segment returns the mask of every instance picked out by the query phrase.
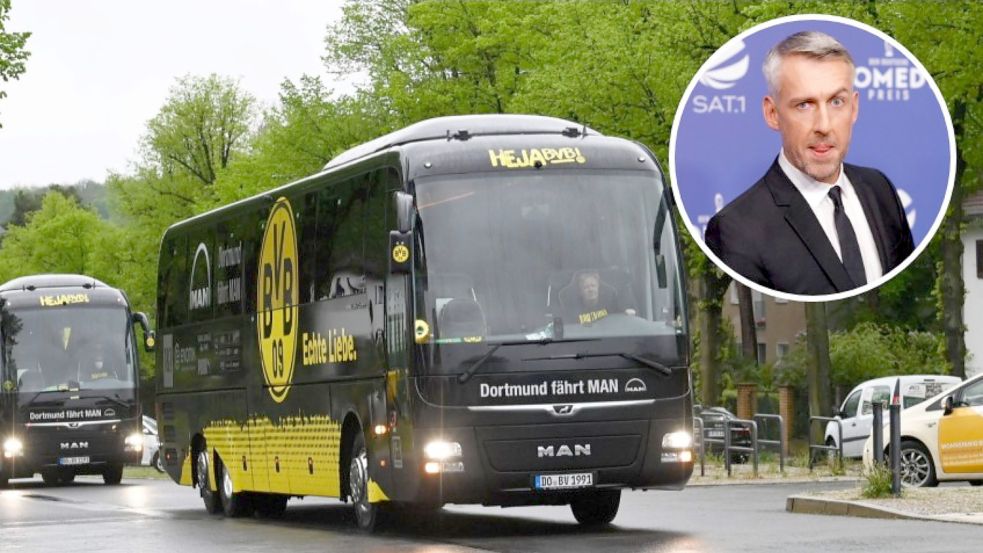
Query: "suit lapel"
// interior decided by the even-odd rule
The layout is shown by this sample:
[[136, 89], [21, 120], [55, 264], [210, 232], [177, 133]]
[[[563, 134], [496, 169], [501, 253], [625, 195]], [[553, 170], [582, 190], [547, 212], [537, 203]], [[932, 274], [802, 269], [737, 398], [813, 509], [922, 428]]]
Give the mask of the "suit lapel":
[[866, 219], [874, 237], [883, 272], [887, 274], [889, 265], [887, 255], [886, 239], [887, 233], [879, 210], [875, 208], [876, 200], [873, 190], [851, 166], [844, 164], [844, 170], [858, 197], [862, 206]]
[[802, 242], [837, 291], [846, 291], [856, 287], [829, 241], [812, 209], [781, 169], [776, 159], [765, 177], [765, 181], [777, 206], [785, 208], [785, 219]]

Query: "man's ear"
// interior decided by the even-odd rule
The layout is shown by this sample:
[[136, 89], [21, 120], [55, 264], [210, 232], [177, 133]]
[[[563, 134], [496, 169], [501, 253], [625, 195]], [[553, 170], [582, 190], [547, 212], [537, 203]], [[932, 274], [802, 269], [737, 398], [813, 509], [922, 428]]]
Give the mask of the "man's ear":
[[771, 96], [765, 96], [762, 103], [763, 114], [766, 124], [772, 129], [776, 131], [780, 131], [779, 122], [777, 111], [777, 107], [774, 100]]

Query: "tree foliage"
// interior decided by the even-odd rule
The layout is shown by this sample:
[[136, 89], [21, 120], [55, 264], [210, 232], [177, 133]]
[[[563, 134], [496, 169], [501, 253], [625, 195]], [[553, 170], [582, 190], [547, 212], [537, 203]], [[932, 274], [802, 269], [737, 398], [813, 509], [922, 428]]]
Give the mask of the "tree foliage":
[[[7, 82], [13, 79], [18, 79], [26, 69], [26, 62], [30, 54], [25, 48], [27, 41], [31, 33], [27, 32], [9, 32], [5, 30], [5, 23], [8, 19], [11, 8], [11, 0], [0, 0], [0, 80]], [[0, 87], [0, 100], [8, 94]]]

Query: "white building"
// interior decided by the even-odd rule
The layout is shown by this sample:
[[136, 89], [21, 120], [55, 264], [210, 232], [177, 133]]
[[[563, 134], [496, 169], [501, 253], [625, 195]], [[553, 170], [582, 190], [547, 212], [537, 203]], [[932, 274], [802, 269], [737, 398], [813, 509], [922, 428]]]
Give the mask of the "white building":
[[965, 199], [963, 204], [965, 216], [967, 222], [962, 235], [964, 249], [963, 256], [963, 276], [966, 292], [963, 314], [966, 329], [965, 340], [967, 349], [966, 370], [967, 378], [983, 371], [983, 192], [977, 192]]

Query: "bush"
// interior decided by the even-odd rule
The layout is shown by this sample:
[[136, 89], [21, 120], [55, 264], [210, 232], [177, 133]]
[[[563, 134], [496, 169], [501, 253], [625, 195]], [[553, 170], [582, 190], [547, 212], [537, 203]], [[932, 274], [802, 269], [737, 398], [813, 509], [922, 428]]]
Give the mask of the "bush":
[[861, 477], [861, 495], [865, 498], [877, 498], [890, 497], [892, 494], [892, 472], [888, 467], [882, 464], [876, 464], [870, 467], [866, 467], [862, 470]]

